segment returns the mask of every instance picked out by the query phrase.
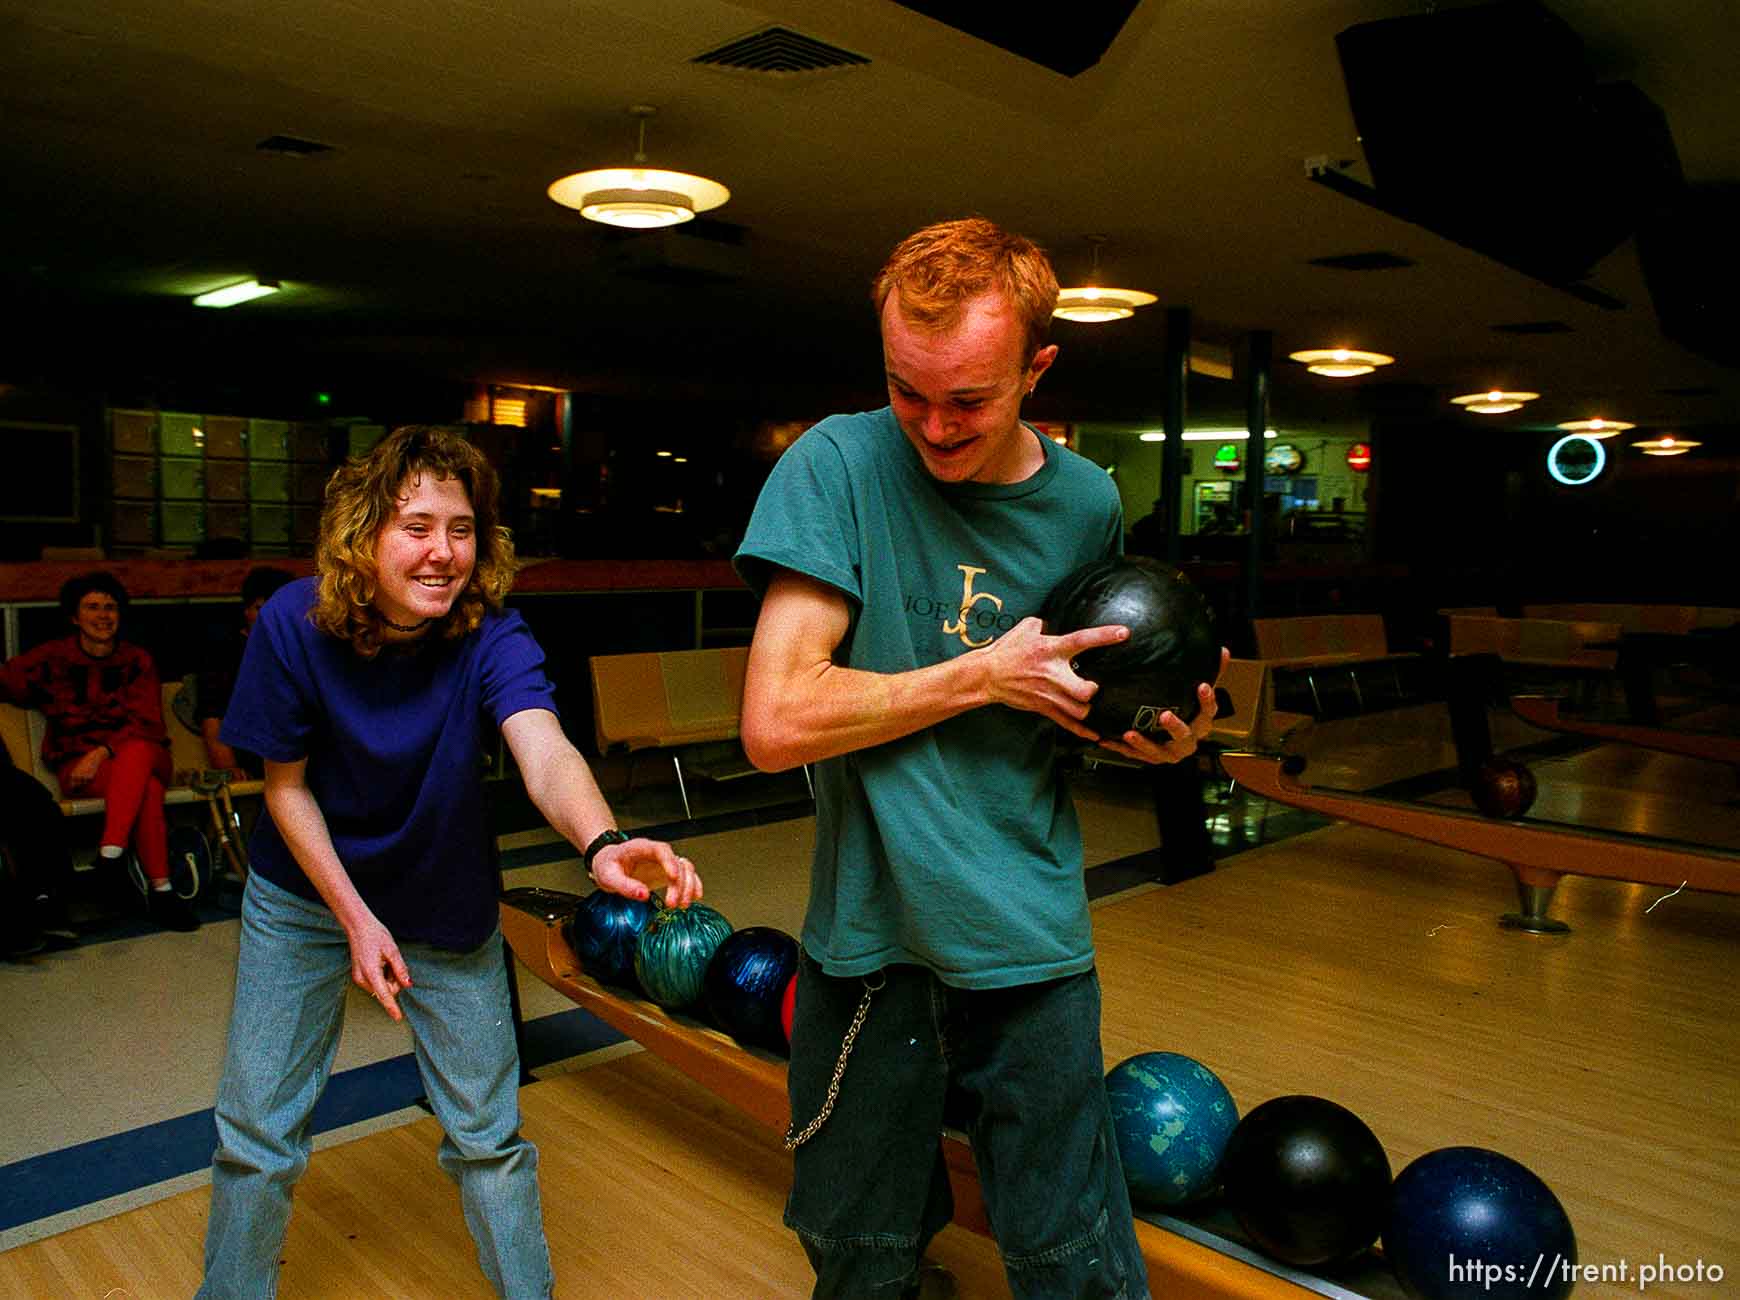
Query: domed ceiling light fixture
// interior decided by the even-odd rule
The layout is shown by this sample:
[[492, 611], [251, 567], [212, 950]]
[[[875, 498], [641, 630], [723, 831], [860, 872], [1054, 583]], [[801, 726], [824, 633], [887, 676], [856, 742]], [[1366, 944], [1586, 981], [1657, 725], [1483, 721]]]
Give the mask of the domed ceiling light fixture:
[[1499, 414], [1521, 409], [1524, 403], [1537, 399], [1541, 394], [1533, 392], [1490, 390], [1483, 393], [1469, 394], [1452, 398], [1452, 403], [1461, 406], [1470, 411], [1482, 414]]
[[1143, 291], [1099, 286], [1099, 249], [1106, 239], [1104, 235], [1088, 235], [1087, 239], [1092, 248], [1092, 262], [1089, 283], [1085, 286], [1060, 289], [1057, 305], [1053, 313], [1056, 317], [1082, 323], [1102, 323], [1130, 317], [1136, 307], [1149, 305], [1157, 301], [1157, 296]]
[[627, 111], [639, 121], [637, 147], [630, 167], [596, 169], [570, 174], [551, 183], [546, 191], [553, 201], [578, 210], [584, 218], [614, 226], [638, 229], [665, 227], [692, 220], [697, 213], [720, 207], [731, 195], [726, 186], [707, 178], [686, 173], [644, 167], [646, 122], [657, 110], [647, 105], [634, 105]]
[[1663, 434], [1654, 439], [1639, 440], [1630, 445], [1647, 455], [1658, 456], [1675, 456], [1689, 453], [1692, 449], [1701, 445], [1699, 441], [1682, 438], [1669, 434]]
[[1623, 421], [1600, 418], [1562, 422], [1557, 427], [1564, 431], [1584, 434], [1595, 439], [1604, 439], [1635, 428], [1634, 423]]
[[1312, 373], [1335, 378], [1346, 378], [1370, 373], [1380, 366], [1393, 364], [1395, 357], [1376, 352], [1342, 348], [1295, 351], [1289, 354], [1289, 359], [1302, 364]]

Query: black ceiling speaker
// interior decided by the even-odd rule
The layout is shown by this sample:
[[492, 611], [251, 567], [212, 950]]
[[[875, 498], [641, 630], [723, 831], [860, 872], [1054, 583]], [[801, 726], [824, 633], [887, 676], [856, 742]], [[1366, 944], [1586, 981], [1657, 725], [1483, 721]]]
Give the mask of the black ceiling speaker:
[[1671, 134], [1659, 107], [1631, 83], [1596, 84], [1577, 33], [1537, 0], [1501, 0], [1495, 3], [1374, 21], [1347, 28], [1336, 39], [1351, 108], [1380, 207], [1546, 281], [1563, 283], [1583, 278], [1683, 184]]
[[1664, 335], [1683, 346], [1721, 364], [1740, 367], [1740, 317], [1735, 316], [1735, 303], [1740, 300], [1740, 267], [1733, 250], [1736, 231], [1740, 231], [1740, 184], [1723, 183], [1688, 186], [1678, 201], [1654, 214], [1637, 234], [1640, 264]]
[[1092, 0], [1088, 3], [1036, 10], [1023, 5], [968, 3], [958, 0], [896, 0], [905, 7], [1071, 78], [1097, 63], [1117, 37], [1139, 0]]

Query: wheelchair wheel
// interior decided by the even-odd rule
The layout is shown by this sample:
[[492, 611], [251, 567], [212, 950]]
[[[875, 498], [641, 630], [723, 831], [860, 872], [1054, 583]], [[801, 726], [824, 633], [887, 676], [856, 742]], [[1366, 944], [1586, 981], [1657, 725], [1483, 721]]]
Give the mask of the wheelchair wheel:
[[210, 889], [213, 871], [213, 860], [210, 846], [204, 834], [195, 827], [183, 825], [171, 828], [168, 834], [169, 866], [171, 887], [182, 899], [191, 900]]

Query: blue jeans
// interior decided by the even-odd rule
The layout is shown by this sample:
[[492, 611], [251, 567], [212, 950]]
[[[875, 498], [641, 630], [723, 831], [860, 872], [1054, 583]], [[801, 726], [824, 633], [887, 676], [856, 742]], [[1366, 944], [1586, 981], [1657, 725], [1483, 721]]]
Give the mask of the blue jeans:
[[[914, 1282], [925, 1245], [951, 1219], [952, 1203], [939, 1136], [945, 1122], [968, 1132], [1012, 1294], [1022, 1300], [1146, 1300], [1147, 1284], [1104, 1090], [1099, 987], [1095, 972], [1035, 984], [987, 990], [954, 989], [923, 968], [901, 964], [883, 971], [845, 1070], [833, 1112], [811, 1139], [798, 1147], [785, 1223], [796, 1231], [816, 1271], [816, 1300], [900, 1297]], [[806, 954], [801, 958], [788, 1082], [794, 1122], [800, 1131], [821, 1109], [847, 1032], [867, 981], [830, 977]]]
[[[351, 959], [345, 933], [328, 908], [277, 887], [253, 873], [243, 899], [240, 952], [228, 1047], [216, 1108], [219, 1144], [215, 1157], [202, 1298], [244, 1300], [276, 1295], [279, 1253], [290, 1218], [293, 1187], [306, 1168], [312, 1145], [311, 1114], [331, 1071], [341, 1030]], [[427, 1097], [445, 1132], [437, 1160], [459, 1187], [464, 1215], [486, 1277], [502, 1297], [547, 1297], [554, 1286], [538, 1193], [536, 1148], [519, 1136], [518, 1065], [500, 932], [472, 952], [457, 953], [412, 943], [400, 946], [414, 984], [397, 999], [413, 1032], [415, 1054]]]

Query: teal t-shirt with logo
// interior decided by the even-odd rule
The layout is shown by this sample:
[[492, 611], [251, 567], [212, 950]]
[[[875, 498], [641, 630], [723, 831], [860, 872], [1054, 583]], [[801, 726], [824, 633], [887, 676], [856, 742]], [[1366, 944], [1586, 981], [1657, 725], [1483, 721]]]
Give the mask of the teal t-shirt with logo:
[[[958, 987], [999, 987], [1077, 974], [1093, 964], [1079, 825], [1055, 762], [1058, 729], [1040, 714], [995, 705], [974, 709], [903, 738], [816, 764], [817, 832], [803, 944], [831, 975], [858, 976], [892, 963], [917, 963]], [[853, 617], [836, 659], [851, 668], [892, 675], [980, 649], [1039, 608], [1055, 583], [1081, 565], [1121, 551], [1122, 517], [1118, 495], [1102, 468], [1038, 435], [1046, 461], [1032, 477], [1014, 484], [942, 484], [930, 476], [888, 409], [824, 419], [784, 453], [762, 491], [735, 562], [746, 582], [763, 594], [776, 566], [805, 574], [845, 593]]]

